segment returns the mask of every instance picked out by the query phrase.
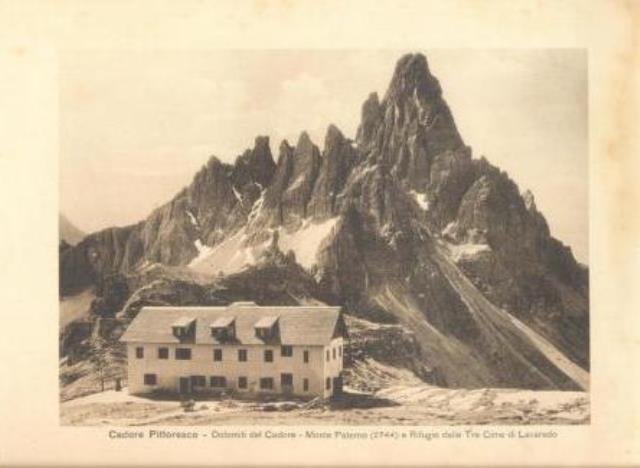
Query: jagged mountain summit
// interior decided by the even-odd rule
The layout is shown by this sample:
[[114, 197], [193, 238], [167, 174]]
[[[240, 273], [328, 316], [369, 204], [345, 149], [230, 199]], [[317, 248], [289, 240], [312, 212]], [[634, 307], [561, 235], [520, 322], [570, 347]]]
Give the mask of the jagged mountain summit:
[[438, 81], [430, 72], [426, 58], [419, 53], [401, 57], [383, 99], [372, 93], [361, 107], [361, 122], [354, 142], [330, 124], [321, 149], [304, 131], [294, 146], [283, 140], [275, 162], [268, 137], [262, 136], [231, 165], [212, 157], [185, 189], [138, 224], [96, 232], [60, 255], [61, 292], [68, 295], [87, 287], [109, 272], [136, 273], [158, 264], [182, 267], [211, 277], [234, 274], [257, 266], [267, 253], [279, 248], [312, 276], [326, 301], [345, 305], [351, 313], [370, 319], [400, 322], [413, 332], [420, 346], [421, 377], [438, 385], [473, 387], [483, 386], [574, 389], [588, 387], [589, 345], [588, 271], [576, 262], [569, 248], [553, 237], [530, 192], [522, 194], [510, 177], [484, 159], [475, 159], [459, 133]]

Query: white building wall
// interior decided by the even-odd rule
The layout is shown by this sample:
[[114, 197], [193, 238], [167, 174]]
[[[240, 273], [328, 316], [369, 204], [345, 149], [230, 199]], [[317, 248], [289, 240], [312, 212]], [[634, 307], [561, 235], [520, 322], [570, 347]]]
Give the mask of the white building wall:
[[[340, 377], [343, 369], [344, 355], [344, 341], [342, 337], [334, 339], [326, 346], [322, 350], [324, 365], [323, 373], [324, 377], [323, 397], [328, 397], [334, 394], [334, 378]], [[329, 380], [329, 388], [327, 388], [327, 377]]]
[[[226, 389], [241, 393], [256, 393], [275, 394], [282, 393], [281, 382], [281, 373], [293, 373], [293, 395], [308, 397], [328, 396], [333, 392], [325, 390], [325, 377], [339, 374], [338, 367], [342, 369], [342, 359], [326, 361], [325, 352], [330, 347], [314, 346], [292, 346], [294, 354], [290, 357], [281, 356], [281, 346], [251, 345], [232, 345], [152, 344], [127, 343], [128, 365], [128, 391], [133, 394], [143, 394], [158, 390], [174, 392], [179, 391], [179, 378], [200, 375], [206, 378], [206, 388], [194, 388], [195, 393], [222, 390], [210, 386], [210, 376], [222, 376], [226, 378]], [[192, 355], [190, 360], [175, 360], [175, 348], [190, 348]], [[274, 386], [272, 391], [259, 389], [259, 380], [264, 377], [273, 377]], [[157, 385], [144, 385], [144, 374], [156, 374]], [[161, 346], [169, 349], [169, 356], [167, 360], [158, 358], [158, 350]], [[249, 387], [245, 390], [238, 388], [238, 378], [242, 376], [247, 377]], [[247, 349], [247, 361], [241, 363], [238, 359], [238, 349]], [[273, 353], [273, 362], [264, 362], [264, 349], [271, 349]], [[213, 349], [222, 349], [222, 361], [213, 361]], [[136, 347], [144, 347], [144, 355], [142, 359], [136, 358]], [[304, 350], [309, 351], [309, 362], [304, 364], [303, 355]], [[303, 381], [306, 377], [309, 382], [308, 392], [303, 390]], [[331, 342], [337, 344], [337, 339]]]

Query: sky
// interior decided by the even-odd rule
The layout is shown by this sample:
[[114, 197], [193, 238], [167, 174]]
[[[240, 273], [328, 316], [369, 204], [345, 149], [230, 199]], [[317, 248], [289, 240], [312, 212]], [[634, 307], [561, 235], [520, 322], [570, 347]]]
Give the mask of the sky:
[[[230, 163], [252, 144], [256, 135], [269, 135], [275, 159], [280, 141], [285, 138], [292, 144], [305, 129], [321, 149], [328, 124], [333, 123], [347, 136], [355, 138], [362, 104], [372, 90], [383, 97], [398, 59], [407, 50], [258, 50], [252, 51], [118, 51], [68, 52], [62, 55], [60, 73], [60, 209], [70, 221], [85, 232], [137, 222], [174, 196], [212, 155]], [[571, 246], [578, 260], [588, 264], [588, 211], [587, 58], [583, 50], [547, 49], [523, 50], [420, 50], [426, 55], [431, 71], [439, 80], [462, 137], [476, 158], [482, 156], [509, 173], [522, 190], [530, 189], [554, 236]]]

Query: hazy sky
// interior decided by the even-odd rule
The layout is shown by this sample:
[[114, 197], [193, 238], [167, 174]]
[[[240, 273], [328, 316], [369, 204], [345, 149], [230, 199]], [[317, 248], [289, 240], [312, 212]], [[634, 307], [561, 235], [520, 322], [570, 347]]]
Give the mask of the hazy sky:
[[[123, 225], [140, 220], [179, 191], [212, 154], [229, 163], [246, 148], [252, 146], [255, 135], [269, 135], [275, 159], [281, 138], [294, 143], [302, 130], [306, 130], [321, 148], [328, 123], [335, 123], [347, 136], [354, 137], [359, 121], [361, 104], [372, 90], [383, 96], [398, 58], [407, 51], [308, 51], [118, 52], [113, 51], [68, 53], [62, 57], [60, 106], [61, 128], [60, 139], [61, 211], [81, 229], [88, 232], [114, 225]], [[522, 189], [531, 189], [555, 236], [571, 246], [579, 261], [588, 262], [588, 230], [587, 59], [584, 51], [554, 49], [550, 50], [443, 50], [425, 51], [432, 73], [438, 77], [464, 141], [473, 148], [474, 157], [483, 156], [509, 173]]]

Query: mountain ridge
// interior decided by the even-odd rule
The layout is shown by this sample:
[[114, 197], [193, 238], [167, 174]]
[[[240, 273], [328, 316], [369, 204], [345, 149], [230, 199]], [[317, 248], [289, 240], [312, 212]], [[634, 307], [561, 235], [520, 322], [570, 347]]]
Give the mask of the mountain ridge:
[[[138, 272], [154, 264], [193, 268], [206, 275], [232, 274], [257, 264], [272, 248], [278, 248], [306, 267], [327, 299], [369, 319], [380, 310], [419, 332], [426, 347], [424, 359], [440, 381], [452, 386], [517, 385], [535, 388], [575, 388], [583, 385], [565, 374], [515, 325], [490, 307], [497, 307], [544, 338], [577, 365], [588, 370], [588, 271], [577, 263], [569, 248], [551, 236], [546, 220], [537, 209], [531, 192], [522, 193], [508, 175], [482, 158], [473, 158], [471, 149], [464, 144], [437, 79], [431, 74], [425, 56], [413, 53], [400, 58], [383, 99], [373, 92], [364, 103], [355, 140], [347, 139], [335, 125], [329, 125], [322, 150], [302, 131], [294, 147], [284, 140], [274, 161], [268, 137], [262, 136], [230, 165], [212, 156], [187, 187], [141, 222], [122, 228], [111, 228], [90, 235], [77, 245], [60, 253], [61, 290], [65, 295], [87, 287], [105, 274]], [[456, 271], [470, 282], [461, 288]], [[459, 371], [473, 365], [479, 372]]]

